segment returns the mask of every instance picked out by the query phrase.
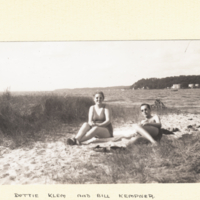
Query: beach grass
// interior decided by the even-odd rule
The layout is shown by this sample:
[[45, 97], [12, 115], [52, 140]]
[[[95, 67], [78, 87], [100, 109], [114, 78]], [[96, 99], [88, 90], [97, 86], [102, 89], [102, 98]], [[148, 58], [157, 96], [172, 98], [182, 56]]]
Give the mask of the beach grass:
[[200, 181], [199, 155], [200, 151], [199, 144], [199, 139], [200, 139], [198, 135], [190, 135], [190, 138], [185, 139], [181, 138], [178, 140], [169, 139], [165, 136], [158, 147], [153, 147], [150, 145], [144, 144], [134, 145], [128, 148], [127, 152], [116, 153], [109, 157], [106, 161], [112, 170], [110, 170], [112, 173], [111, 177], [116, 177], [111, 181], [117, 183], [122, 181], [122, 180], [126, 183], [132, 183], [130, 182], [139, 183], [192, 183]]
[[[199, 132], [195, 132], [194, 134], [186, 135], [178, 139], [164, 135], [159, 146], [154, 147], [150, 144], [141, 144], [130, 146], [127, 149], [119, 151], [114, 151], [110, 153], [91, 153], [92, 150], [83, 153], [90, 158], [84, 159], [80, 162], [75, 160], [70, 163], [70, 170], [74, 170], [69, 172], [69, 166], [64, 166], [57, 171], [51, 170], [45, 175], [51, 180], [59, 184], [78, 184], [125, 183], [191, 183], [200, 182], [200, 141]], [[28, 147], [31, 148], [33, 144], [39, 141], [43, 141], [41, 148], [45, 149], [45, 142], [48, 137], [53, 138], [54, 142], [60, 139], [60, 137], [56, 138], [59, 131], [61, 131], [63, 125], [68, 127], [75, 126], [77, 131], [83, 121], [87, 121], [89, 107], [94, 104], [92, 98], [89, 97], [68, 95], [62, 96], [54, 94], [20, 95], [12, 95], [9, 91], [5, 91], [0, 97], [0, 145], [13, 149]], [[112, 114], [113, 120], [119, 126], [127, 122], [136, 123], [141, 120], [141, 114], [138, 106], [131, 107], [126, 107], [118, 105], [109, 105]], [[75, 156], [75, 154], [83, 156], [82, 147], [76, 147], [66, 146], [66, 158]], [[175, 107], [168, 109], [154, 110], [151, 111], [160, 115], [181, 114]], [[77, 133], [74, 132], [68, 132], [61, 136], [66, 138]]]
[[[77, 165], [72, 164], [77, 174], [73, 173], [74, 174], [64, 173], [63, 177], [58, 177], [54, 180], [59, 183], [84, 184], [108, 184], [131, 183], [195, 183], [200, 182], [200, 166], [199, 168], [200, 160], [200, 139], [198, 134], [194, 134], [187, 138], [181, 138], [177, 140], [164, 137], [160, 145], [155, 147], [149, 144], [139, 144], [130, 146], [125, 150], [117, 151], [110, 153], [99, 153], [98, 158], [98, 162], [82, 162], [81, 164]], [[81, 171], [86, 173], [77, 173]]]
[[90, 106], [93, 102], [92, 99], [83, 97], [63, 97], [55, 95], [34, 95], [12, 96], [10, 92], [6, 90], [0, 98], [0, 131], [1, 135], [11, 139], [15, 144], [16, 147], [21, 145], [31, 140], [38, 140], [42, 136], [53, 133], [57, 129], [64, 123], [70, 123], [74, 121], [82, 121], [86, 119], [88, 114], [88, 110]]

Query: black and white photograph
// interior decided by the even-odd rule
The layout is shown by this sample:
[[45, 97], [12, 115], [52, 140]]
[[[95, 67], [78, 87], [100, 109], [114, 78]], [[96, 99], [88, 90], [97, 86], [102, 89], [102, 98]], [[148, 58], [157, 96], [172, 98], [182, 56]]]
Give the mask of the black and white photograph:
[[175, 0], [171, 1], [141, 0], [58, 0], [0, 0], [0, 124], [0, 199], [10, 200], [23, 199], [36, 199], [40, 200], [61, 199], [73, 200], [88, 199], [109, 199], [113, 200], [122, 199], [131, 199], [178, 200], [199, 199], [200, 194], [198, 189], [200, 180], [199, 174], [200, 94], [200, 76], [199, 71], [200, 55], [200, 2], [196, 0]]
[[109, 184], [135, 184], [200, 183], [200, 75], [200, 40], [131, 40], [129, 41], [73, 41], [51, 42], [0, 42], [0, 170], [0, 185], [28, 185]]

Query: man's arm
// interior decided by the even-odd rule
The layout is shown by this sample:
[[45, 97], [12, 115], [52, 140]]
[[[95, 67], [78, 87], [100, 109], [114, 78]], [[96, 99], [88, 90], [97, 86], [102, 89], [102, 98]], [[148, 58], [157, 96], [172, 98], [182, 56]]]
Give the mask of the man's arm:
[[88, 123], [90, 126], [94, 126], [94, 122], [92, 120], [93, 115], [93, 111], [94, 107], [92, 105], [89, 110], [88, 119]]
[[153, 118], [155, 122], [156, 123], [150, 122], [148, 122], [144, 120], [144, 122], [143, 120], [141, 124], [144, 126], [153, 126], [159, 128], [161, 128], [162, 124], [161, 125], [161, 121], [159, 117], [160, 116], [155, 115]]

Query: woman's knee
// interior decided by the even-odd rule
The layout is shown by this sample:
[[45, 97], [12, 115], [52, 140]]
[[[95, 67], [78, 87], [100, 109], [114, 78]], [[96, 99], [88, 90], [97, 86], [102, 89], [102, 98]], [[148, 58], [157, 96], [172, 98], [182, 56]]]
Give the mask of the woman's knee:
[[86, 121], [84, 124], [83, 122], [82, 128], [90, 128], [90, 126]]
[[91, 131], [97, 131], [99, 129], [97, 128], [99, 127], [95, 126], [93, 127], [92, 127]]

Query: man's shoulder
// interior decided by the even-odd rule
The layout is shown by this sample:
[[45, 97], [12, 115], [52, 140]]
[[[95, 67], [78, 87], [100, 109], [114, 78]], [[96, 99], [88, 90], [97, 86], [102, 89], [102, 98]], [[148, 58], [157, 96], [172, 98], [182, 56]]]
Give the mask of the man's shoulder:
[[159, 115], [155, 114], [152, 119], [156, 121], [160, 121], [160, 119]]

